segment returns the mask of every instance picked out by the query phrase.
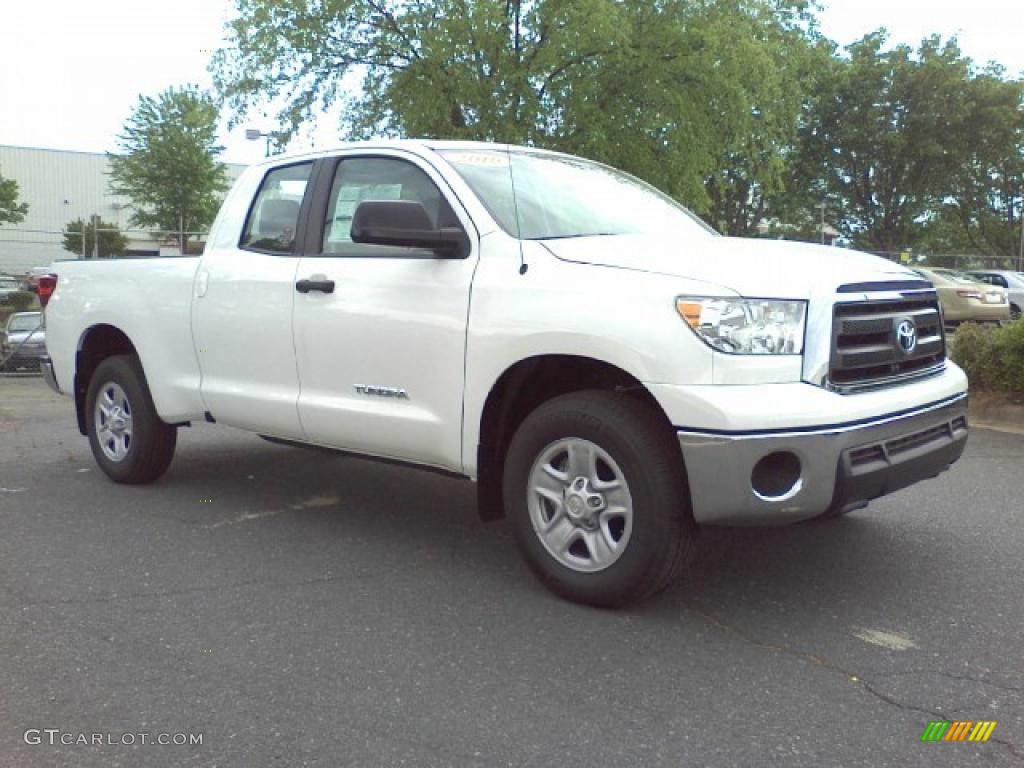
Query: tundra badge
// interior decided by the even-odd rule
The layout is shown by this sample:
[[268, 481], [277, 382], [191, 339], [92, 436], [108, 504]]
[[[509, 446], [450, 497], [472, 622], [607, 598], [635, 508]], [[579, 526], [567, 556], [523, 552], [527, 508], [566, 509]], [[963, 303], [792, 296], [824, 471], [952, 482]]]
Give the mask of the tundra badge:
[[354, 389], [361, 394], [372, 395], [402, 399], [410, 399], [405, 389], [371, 385], [354, 385]]

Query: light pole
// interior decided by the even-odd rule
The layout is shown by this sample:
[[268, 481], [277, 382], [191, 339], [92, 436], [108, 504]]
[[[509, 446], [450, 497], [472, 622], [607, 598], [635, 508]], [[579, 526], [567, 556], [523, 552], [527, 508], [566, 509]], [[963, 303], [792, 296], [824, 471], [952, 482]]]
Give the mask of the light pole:
[[265, 157], [270, 157], [270, 143], [271, 139], [279, 140], [284, 137], [284, 133], [276, 131], [264, 132], [257, 129], [250, 128], [245, 130], [245, 139], [254, 141], [262, 138], [266, 138], [265, 153]]
[[820, 222], [820, 242], [823, 246], [825, 243], [825, 215], [827, 203], [824, 199], [817, 207], [819, 207], [821, 211]]
[[1022, 197], [1020, 221], [1021, 221], [1021, 235], [1019, 247], [1017, 269], [1018, 272], [1024, 271], [1024, 197]]

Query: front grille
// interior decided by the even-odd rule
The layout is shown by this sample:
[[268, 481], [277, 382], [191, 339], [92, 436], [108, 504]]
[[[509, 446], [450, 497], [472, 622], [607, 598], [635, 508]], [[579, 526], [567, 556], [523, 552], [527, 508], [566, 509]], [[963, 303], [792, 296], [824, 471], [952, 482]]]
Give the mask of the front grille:
[[[832, 341], [829, 374], [829, 382], [838, 390], [854, 390], [882, 386], [935, 372], [945, 360], [945, 342], [937, 296], [932, 291], [914, 295], [905, 294], [895, 299], [855, 302], [841, 302], [834, 305]], [[897, 331], [904, 321], [911, 321], [916, 335], [916, 344], [908, 353], [900, 344]]]

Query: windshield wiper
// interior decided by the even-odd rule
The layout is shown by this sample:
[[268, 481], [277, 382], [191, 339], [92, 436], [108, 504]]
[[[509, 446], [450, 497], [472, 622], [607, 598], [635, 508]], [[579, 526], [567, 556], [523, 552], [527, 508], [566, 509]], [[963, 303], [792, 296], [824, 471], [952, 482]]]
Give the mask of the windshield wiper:
[[607, 236], [613, 236], [623, 234], [618, 232], [590, 232], [586, 233], [546, 236], [529, 238], [524, 238], [524, 239], [533, 241], [544, 240], [552, 240], [573, 239], [586, 237]]

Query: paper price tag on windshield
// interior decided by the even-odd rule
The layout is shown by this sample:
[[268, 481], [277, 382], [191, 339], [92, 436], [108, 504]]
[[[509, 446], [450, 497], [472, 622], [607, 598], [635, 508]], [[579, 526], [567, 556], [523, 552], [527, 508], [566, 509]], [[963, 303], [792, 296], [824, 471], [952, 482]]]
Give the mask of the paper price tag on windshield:
[[507, 167], [509, 162], [507, 154], [497, 152], [479, 153], [464, 152], [466, 153], [457, 152], [459, 153], [446, 153], [445, 158], [452, 163], [462, 165], [470, 165], [484, 167]]

